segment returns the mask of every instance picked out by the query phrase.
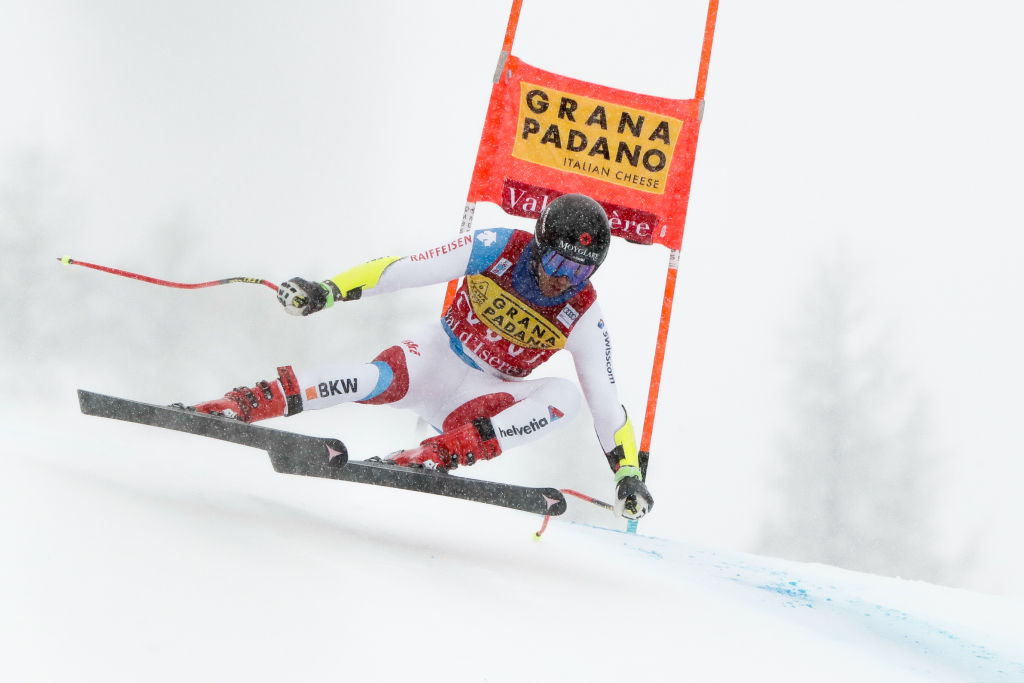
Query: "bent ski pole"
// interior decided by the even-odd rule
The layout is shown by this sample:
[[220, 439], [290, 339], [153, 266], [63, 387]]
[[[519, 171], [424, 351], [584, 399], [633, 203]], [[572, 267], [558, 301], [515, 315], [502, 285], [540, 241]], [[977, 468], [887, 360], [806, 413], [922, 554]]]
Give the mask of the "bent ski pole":
[[261, 278], [239, 276], [201, 283], [182, 283], [164, 280], [118, 269], [77, 260], [66, 256], [57, 258], [62, 263], [69, 265], [77, 265], [128, 278], [163, 286], [184, 289], [195, 289], [234, 283], [244, 283], [261, 284], [277, 292], [278, 285]]
[[[558, 490], [564, 494], [571, 495], [610, 511], [615, 509], [613, 505], [602, 501], [595, 498], [568, 488]], [[534, 534], [534, 538], [539, 540], [546, 529], [548, 525], [551, 515], [545, 515], [541, 528]]]

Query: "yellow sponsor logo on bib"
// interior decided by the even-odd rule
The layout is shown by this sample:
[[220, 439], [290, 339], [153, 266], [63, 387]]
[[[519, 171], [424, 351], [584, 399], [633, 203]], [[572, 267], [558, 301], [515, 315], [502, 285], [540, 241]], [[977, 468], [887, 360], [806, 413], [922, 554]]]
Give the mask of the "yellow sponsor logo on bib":
[[470, 275], [466, 278], [474, 313], [485, 325], [505, 339], [521, 347], [536, 349], [564, 349], [567, 337], [549, 320], [499, 286], [496, 282], [483, 275]]

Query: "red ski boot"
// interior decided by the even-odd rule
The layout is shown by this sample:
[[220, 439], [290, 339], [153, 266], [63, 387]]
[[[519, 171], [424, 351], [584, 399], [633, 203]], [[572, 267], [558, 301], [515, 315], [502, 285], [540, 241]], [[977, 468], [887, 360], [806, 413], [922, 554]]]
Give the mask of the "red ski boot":
[[229, 417], [248, 423], [285, 415], [290, 416], [302, 411], [302, 403], [296, 378], [290, 366], [278, 367], [278, 378], [272, 381], [259, 381], [254, 388], [239, 387], [228, 392], [221, 398], [200, 403], [189, 407], [199, 412]]
[[462, 465], [471, 465], [477, 461], [491, 459], [501, 454], [501, 449], [489, 418], [478, 418], [472, 422], [423, 441], [419, 447], [399, 452], [389, 457], [389, 461], [399, 465], [448, 471]]

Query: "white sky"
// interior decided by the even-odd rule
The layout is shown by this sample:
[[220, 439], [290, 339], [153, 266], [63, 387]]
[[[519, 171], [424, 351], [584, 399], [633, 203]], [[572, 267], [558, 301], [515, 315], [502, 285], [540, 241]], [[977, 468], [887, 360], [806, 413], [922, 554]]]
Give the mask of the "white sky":
[[[844, 248], [861, 267], [880, 320], [892, 321], [898, 352], [931, 401], [937, 439], [952, 458], [943, 494], [952, 547], [989, 527], [976, 587], [1024, 592], [1018, 543], [1024, 506], [1017, 492], [1024, 475], [1022, 324], [1022, 175], [1020, 3], [880, 2], [726, 2], [720, 8], [650, 478], [658, 504], [647, 530], [743, 549], [752, 538], [767, 492], [768, 460], [784, 407], [781, 337], [796, 315], [799, 292], [822, 260]], [[183, 211], [202, 227], [205, 259], [159, 275], [184, 281], [250, 273], [277, 280], [299, 274], [324, 278], [357, 261], [385, 253], [403, 253], [457, 231], [509, 3], [453, 2], [76, 2], [0, 0], [0, 172], [20, 149], [40, 148], [58, 165], [80, 212], [52, 253], [143, 270], [160, 224]], [[691, 96], [705, 8], [702, 2], [582, 2], [526, 0], [514, 52], [536, 66], [617, 87], [671, 97]], [[619, 245], [597, 281], [616, 329], [624, 398], [638, 420], [643, 408], [652, 334], [667, 252]], [[70, 277], [47, 261], [39, 277]], [[183, 366], [179, 384], [201, 370]]]

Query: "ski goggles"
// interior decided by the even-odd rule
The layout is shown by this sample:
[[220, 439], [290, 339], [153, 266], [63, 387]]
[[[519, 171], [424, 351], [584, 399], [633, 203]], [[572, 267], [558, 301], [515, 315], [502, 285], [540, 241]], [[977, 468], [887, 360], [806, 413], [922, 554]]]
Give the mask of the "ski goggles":
[[588, 279], [596, 269], [596, 266], [581, 264], [571, 260], [549, 248], [541, 254], [541, 264], [544, 271], [548, 276], [557, 277], [566, 277], [573, 286], [579, 285]]

